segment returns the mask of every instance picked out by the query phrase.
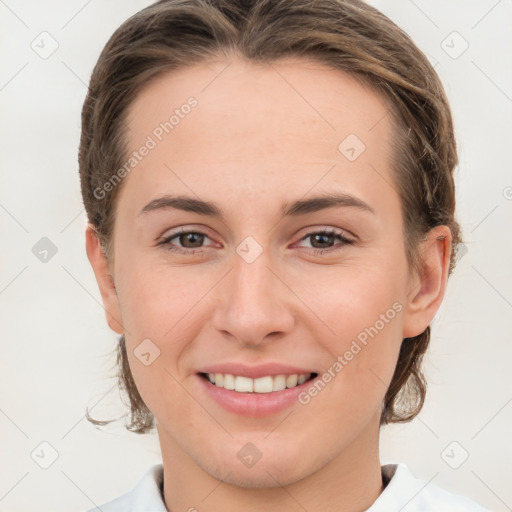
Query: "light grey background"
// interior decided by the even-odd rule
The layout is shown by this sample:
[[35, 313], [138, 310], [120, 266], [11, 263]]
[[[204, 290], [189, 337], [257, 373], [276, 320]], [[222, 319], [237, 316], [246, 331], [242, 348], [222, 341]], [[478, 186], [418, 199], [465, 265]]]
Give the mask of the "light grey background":
[[[156, 435], [138, 436], [123, 430], [122, 421], [99, 432], [83, 418], [85, 406], [97, 404], [92, 413], [101, 418], [119, 417], [124, 410], [112, 377], [116, 336], [107, 326], [97, 285], [85, 254], [84, 238], [85, 218], [80, 195], [77, 161], [81, 108], [92, 68], [109, 36], [126, 18], [152, 2], [141, 0], [107, 2], [79, 0], [48, 2], [0, 0], [2, 73], [0, 77], [2, 169], [0, 187], [0, 218], [2, 237], [0, 288], [1, 355], [0, 360], [0, 512], [81, 511], [127, 492], [150, 464], [161, 461]], [[511, 355], [512, 310], [511, 249], [512, 189], [511, 156], [512, 71], [511, 0], [454, 1], [372, 0], [374, 4], [409, 33], [428, 56], [443, 80], [453, 108], [460, 154], [457, 182], [458, 215], [468, 247], [449, 283], [447, 298], [433, 326], [434, 335], [426, 366], [430, 387], [424, 411], [411, 423], [382, 429], [382, 461], [405, 461], [416, 476], [471, 497], [497, 511], [512, 510], [512, 446], [510, 430], [512, 416]], [[58, 251], [54, 254], [41, 241], [46, 236]]]

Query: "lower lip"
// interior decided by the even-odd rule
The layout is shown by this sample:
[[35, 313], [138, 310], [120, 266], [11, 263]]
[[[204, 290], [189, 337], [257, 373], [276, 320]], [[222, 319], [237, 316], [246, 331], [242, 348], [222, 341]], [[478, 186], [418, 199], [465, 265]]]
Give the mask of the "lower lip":
[[298, 401], [298, 395], [311, 385], [317, 377], [309, 380], [300, 385], [280, 391], [275, 391], [268, 393], [261, 393], [239, 392], [219, 387], [213, 384], [206, 378], [198, 374], [197, 376], [207, 395], [218, 403], [222, 408], [239, 415], [254, 417], [258, 417], [270, 415], [281, 411], [291, 406], [293, 403]]

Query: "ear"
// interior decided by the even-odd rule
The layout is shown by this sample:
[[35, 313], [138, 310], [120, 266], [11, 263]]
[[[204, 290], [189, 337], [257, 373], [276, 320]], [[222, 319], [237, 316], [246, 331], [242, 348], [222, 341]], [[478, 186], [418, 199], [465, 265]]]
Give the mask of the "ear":
[[425, 239], [420, 245], [421, 268], [419, 272], [415, 272], [411, 278], [404, 315], [403, 337], [407, 338], [416, 336], [422, 333], [430, 323], [441, 305], [446, 289], [451, 251], [451, 231], [447, 226], [443, 225], [431, 229], [427, 234]]
[[120, 306], [114, 282], [110, 272], [109, 266], [100, 244], [96, 231], [92, 225], [88, 224], [85, 232], [86, 238], [86, 249], [87, 255], [93, 269], [101, 294], [107, 321], [110, 328], [118, 334], [124, 334]]

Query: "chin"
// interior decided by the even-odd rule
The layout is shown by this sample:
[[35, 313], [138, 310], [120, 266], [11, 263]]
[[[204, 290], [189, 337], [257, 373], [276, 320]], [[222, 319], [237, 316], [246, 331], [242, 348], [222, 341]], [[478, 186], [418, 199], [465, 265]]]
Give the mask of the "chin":
[[271, 469], [266, 469], [262, 467], [258, 471], [254, 468], [248, 469], [232, 469], [228, 476], [222, 479], [224, 483], [238, 487], [250, 489], [275, 488], [289, 485], [302, 479], [300, 475], [292, 474], [292, 470], [278, 472]]
[[245, 467], [243, 463], [236, 457], [234, 463], [228, 463], [223, 455], [218, 461], [216, 465], [210, 458], [210, 462], [206, 464], [204, 460], [197, 461], [204, 471], [213, 477], [227, 484], [243, 488], [251, 488], [255, 489], [264, 488], [275, 488], [292, 484], [306, 477], [309, 473], [313, 472], [315, 468], [311, 468], [308, 472], [308, 467], [304, 465], [305, 461], [302, 456], [302, 465], [299, 465], [296, 456], [286, 460], [279, 458], [274, 454], [273, 458], [264, 460], [264, 456], [251, 467]]

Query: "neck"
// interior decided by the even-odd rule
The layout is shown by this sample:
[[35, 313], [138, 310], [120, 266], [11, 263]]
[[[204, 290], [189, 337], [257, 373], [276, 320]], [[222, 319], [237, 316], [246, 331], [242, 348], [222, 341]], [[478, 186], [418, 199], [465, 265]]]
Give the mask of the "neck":
[[163, 458], [164, 474], [164, 499], [168, 512], [174, 512], [184, 510], [207, 512], [239, 512], [241, 508], [246, 512], [268, 512], [278, 510], [282, 512], [296, 512], [298, 507], [311, 512], [357, 512], [367, 510], [375, 501], [383, 490], [383, 486], [379, 456], [379, 431], [378, 422], [372, 421], [364, 432], [342, 451], [329, 460], [317, 471], [302, 479], [286, 485], [281, 485], [276, 480], [275, 487], [254, 488], [242, 487], [230, 484], [215, 477], [196, 463], [158, 423], [157, 426]]

